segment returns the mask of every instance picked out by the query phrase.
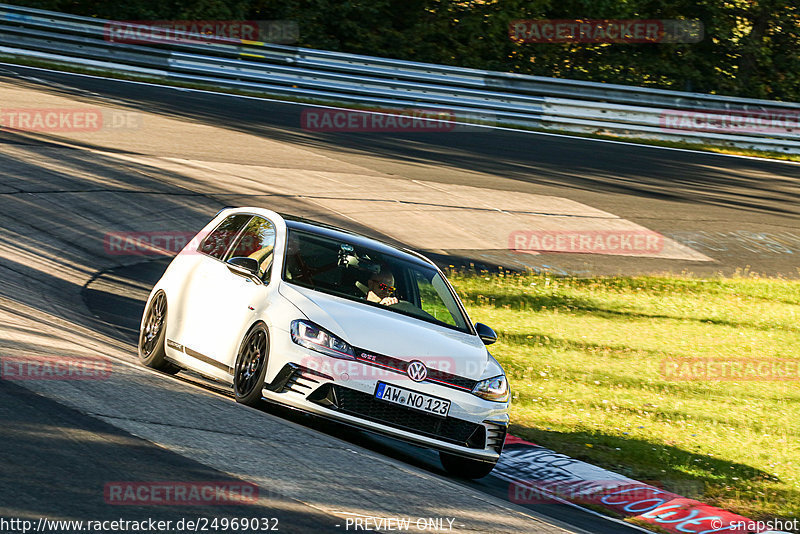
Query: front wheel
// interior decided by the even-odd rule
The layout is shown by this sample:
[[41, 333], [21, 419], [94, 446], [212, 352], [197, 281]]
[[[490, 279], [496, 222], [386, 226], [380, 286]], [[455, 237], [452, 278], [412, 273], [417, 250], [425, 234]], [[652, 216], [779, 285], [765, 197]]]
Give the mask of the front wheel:
[[463, 457], [440, 451], [439, 454], [442, 465], [448, 474], [455, 477], [469, 479], [479, 479], [489, 475], [497, 463], [479, 461]]
[[266, 327], [261, 323], [252, 328], [244, 338], [238, 353], [234, 370], [234, 395], [237, 402], [251, 406], [257, 405], [262, 397], [262, 390], [266, 373], [269, 344], [269, 337]]
[[138, 347], [138, 354], [140, 361], [146, 366], [170, 374], [176, 374], [180, 368], [166, 361], [165, 345], [166, 329], [167, 303], [164, 291], [158, 291], [151, 300], [146, 312], [141, 326]]

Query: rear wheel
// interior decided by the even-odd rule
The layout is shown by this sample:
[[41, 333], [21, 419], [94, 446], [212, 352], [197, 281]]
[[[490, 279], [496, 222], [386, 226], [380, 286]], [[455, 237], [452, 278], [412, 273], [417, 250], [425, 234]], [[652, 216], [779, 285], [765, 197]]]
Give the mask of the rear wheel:
[[258, 404], [262, 397], [262, 390], [266, 373], [269, 344], [269, 337], [266, 327], [262, 324], [258, 324], [249, 331], [241, 345], [238, 353], [234, 370], [234, 395], [237, 402], [251, 406]]
[[151, 300], [144, 317], [140, 332], [138, 347], [139, 359], [145, 366], [171, 374], [177, 373], [180, 368], [166, 361], [165, 344], [167, 307], [166, 294], [162, 291], [158, 291]]
[[448, 474], [455, 477], [469, 479], [477, 479], [482, 478], [490, 474], [497, 463], [479, 461], [463, 457], [440, 451], [439, 454], [442, 465]]

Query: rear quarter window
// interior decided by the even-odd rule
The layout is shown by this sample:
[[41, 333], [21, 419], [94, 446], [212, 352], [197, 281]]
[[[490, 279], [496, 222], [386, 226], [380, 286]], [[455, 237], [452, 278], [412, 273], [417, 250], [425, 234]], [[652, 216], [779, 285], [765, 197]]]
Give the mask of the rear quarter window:
[[222, 260], [239, 232], [253, 216], [246, 214], [235, 214], [226, 218], [204, 239], [198, 249], [200, 252]]

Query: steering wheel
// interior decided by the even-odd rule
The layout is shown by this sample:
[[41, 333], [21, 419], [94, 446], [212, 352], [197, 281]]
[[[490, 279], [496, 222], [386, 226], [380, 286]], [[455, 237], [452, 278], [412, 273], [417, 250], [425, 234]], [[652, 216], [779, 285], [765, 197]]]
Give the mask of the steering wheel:
[[303, 281], [313, 285], [314, 283], [313, 277], [315, 273], [305, 262], [298, 252], [293, 255], [295, 262], [295, 267], [300, 271], [298, 275], [293, 275], [293, 278], [299, 281]]

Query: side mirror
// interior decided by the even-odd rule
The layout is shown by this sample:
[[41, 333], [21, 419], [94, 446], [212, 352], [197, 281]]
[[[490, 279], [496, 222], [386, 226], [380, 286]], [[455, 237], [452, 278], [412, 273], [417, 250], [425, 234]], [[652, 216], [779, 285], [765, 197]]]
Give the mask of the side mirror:
[[227, 262], [229, 269], [235, 273], [238, 274], [257, 276], [259, 268], [259, 263], [256, 259], [247, 257], [232, 257]]
[[489, 345], [495, 343], [497, 340], [497, 334], [488, 326], [484, 324], [480, 323], [476, 323], [475, 326], [478, 335], [485, 345]]

